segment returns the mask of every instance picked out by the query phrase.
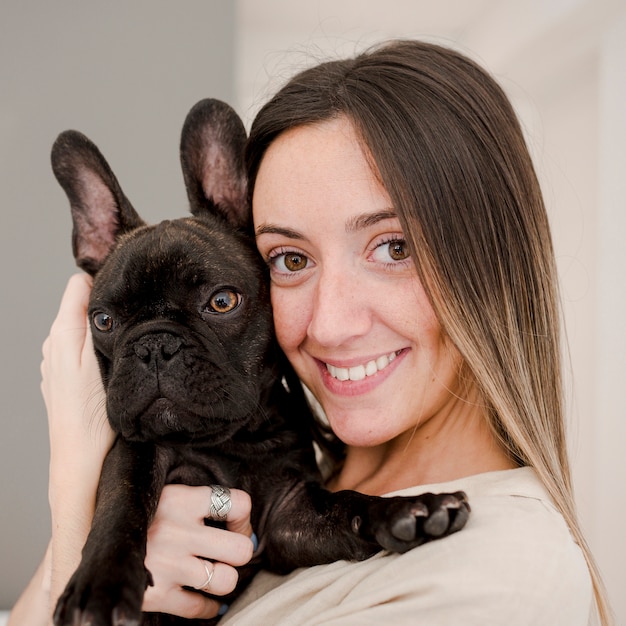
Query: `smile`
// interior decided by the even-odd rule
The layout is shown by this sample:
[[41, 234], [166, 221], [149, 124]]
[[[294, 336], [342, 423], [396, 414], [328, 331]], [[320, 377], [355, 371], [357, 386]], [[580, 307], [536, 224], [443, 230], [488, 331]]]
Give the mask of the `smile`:
[[387, 355], [383, 355], [374, 360], [369, 361], [365, 364], [354, 366], [349, 368], [337, 367], [327, 363], [325, 364], [328, 372], [334, 378], [340, 381], [360, 381], [383, 370], [397, 357], [398, 352], [395, 351]]

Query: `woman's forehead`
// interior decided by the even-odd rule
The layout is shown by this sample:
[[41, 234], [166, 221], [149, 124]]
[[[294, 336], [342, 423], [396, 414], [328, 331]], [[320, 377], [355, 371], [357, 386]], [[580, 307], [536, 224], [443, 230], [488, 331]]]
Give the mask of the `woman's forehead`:
[[342, 117], [310, 125], [294, 128], [280, 135], [269, 147], [261, 163], [256, 179], [253, 197], [253, 210], [256, 222], [260, 214], [266, 215], [267, 211], [286, 213], [315, 208], [321, 213], [349, 209], [353, 213], [387, 210], [393, 210], [389, 196], [372, 170], [369, 159], [362, 148], [362, 143], [349, 120]]

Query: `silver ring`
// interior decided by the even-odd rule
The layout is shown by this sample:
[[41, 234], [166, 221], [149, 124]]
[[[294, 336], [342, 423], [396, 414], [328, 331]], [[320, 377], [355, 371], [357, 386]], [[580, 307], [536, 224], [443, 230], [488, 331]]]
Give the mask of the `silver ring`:
[[224, 521], [231, 509], [230, 489], [220, 485], [211, 485], [212, 492], [211, 497], [211, 505], [209, 513], [209, 518], [220, 521]]
[[211, 570], [208, 569], [207, 562], [203, 562], [204, 567], [207, 578], [200, 586], [194, 587], [194, 589], [208, 593], [209, 593], [209, 586], [213, 577], [215, 570], [215, 565], [211, 562], [212, 568]]

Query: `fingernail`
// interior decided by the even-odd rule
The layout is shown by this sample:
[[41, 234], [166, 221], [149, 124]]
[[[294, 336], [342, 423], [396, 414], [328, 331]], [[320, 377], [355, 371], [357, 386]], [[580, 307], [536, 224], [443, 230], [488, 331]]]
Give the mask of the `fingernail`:
[[258, 539], [255, 533], [253, 532], [250, 538], [253, 544], [254, 550], [254, 552], [256, 552], [258, 548], [259, 544]]
[[218, 612], [218, 616], [222, 616], [228, 611], [229, 607], [229, 605], [227, 604], [222, 604]]

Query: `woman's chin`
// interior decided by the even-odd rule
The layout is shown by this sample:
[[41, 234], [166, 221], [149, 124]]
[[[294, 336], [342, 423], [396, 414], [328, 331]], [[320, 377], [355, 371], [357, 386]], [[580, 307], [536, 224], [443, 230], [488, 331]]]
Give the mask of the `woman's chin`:
[[382, 430], [379, 423], [377, 424], [375, 418], [362, 415], [356, 415], [354, 411], [349, 413], [350, 414], [329, 418], [329, 422], [334, 433], [345, 444], [352, 447], [374, 447], [387, 442], [394, 436], [386, 430]]

